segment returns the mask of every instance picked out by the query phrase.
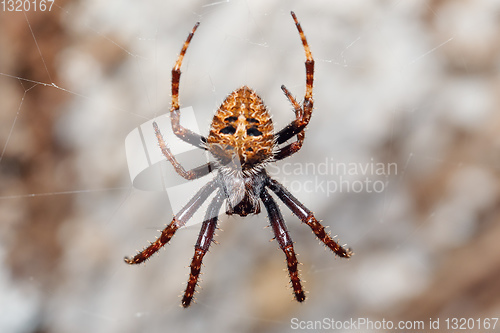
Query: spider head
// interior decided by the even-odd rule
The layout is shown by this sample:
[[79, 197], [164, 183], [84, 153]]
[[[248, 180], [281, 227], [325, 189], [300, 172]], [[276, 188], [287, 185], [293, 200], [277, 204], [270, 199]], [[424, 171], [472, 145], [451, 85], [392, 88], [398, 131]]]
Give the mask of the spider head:
[[233, 92], [226, 98], [217, 111], [213, 119], [207, 142], [208, 149], [221, 165], [227, 166], [233, 169], [239, 169], [245, 172], [258, 167], [272, 158], [275, 145], [273, 124], [270, 116], [261, 98], [250, 88], [243, 86]]

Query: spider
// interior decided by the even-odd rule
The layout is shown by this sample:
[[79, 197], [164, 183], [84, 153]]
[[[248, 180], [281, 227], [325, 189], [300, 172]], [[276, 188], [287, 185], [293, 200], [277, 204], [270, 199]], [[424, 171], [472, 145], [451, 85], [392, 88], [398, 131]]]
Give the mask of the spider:
[[[212, 242], [222, 204], [226, 200], [226, 214], [244, 216], [260, 213], [260, 200], [265, 207], [275, 238], [286, 257], [287, 266], [295, 298], [299, 302], [304, 302], [305, 296], [299, 276], [297, 260], [292, 241], [277, 203], [269, 193], [268, 188], [304, 223], [308, 225], [319, 239], [339, 257], [349, 258], [352, 254], [351, 250], [340, 245], [326, 232], [324, 228], [311, 212], [282, 185], [268, 175], [265, 169], [266, 164], [283, 159], [301, 150], [305, 135], [304, 131], [310, 120], [313, 108], [313, 93], [314, 61], [304, 33], [295, 14], [291, 13], [305, 50], [306, 88], [304, 100], [301, 106], [284, 85], [280, 87], [295, 110], [295, 120], [275, 134], [272, 120], [261, 98], [249, 87], [243, 86], [231, 93], [223, 102], [214, 116], [208, 137], [201, 136], [180, 125], [179, 94], [180, 69], [185, 54], [200, 22], [196, 23], [184, 44], [172, 70], [172, 98], [170, 114], [172, 128], [177, 137], [194, 146], [208, 151], [215, 158], [211, 162], [187, 171], [183, 167], [176, 159], [167, 146], [156, 123], [153, 126], [163, 155], [173, 166], [178, 174], [188, 180], [196, 179], [216, 170], [216, 176], [199, 190], [191, 200], [178, 212], [156, 240], [132, 258], [124, 257], [127, 264], [138, 264], [146, 260], [172, 239], [177, 230], [186, 224], [196, 211], [211, 194], [216, 192], [209, 205], [195, 246], [195, 250], [190, 267], [190, 274], [182, 301], [182, 306], [186, 308], [190, 305], [198, 282], [202, 261]], [[280, 146], [296, 135], [296, 141], [280, 147]]]

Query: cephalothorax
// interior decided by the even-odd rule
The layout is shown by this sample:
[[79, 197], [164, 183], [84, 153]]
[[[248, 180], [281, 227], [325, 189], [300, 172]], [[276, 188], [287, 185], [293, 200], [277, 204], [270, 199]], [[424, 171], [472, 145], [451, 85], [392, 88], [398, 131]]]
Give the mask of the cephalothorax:
[[[221, 105], [214, 116], [208, 137], [201, 136], [180, 125], [179, 94], [180, 69], [184, 56], [199, 23], [195, 25], [184, 44], [180, 54], [172, 70], [172, 103], [170, 112], [172, 128], [177, 137], [201, 149], [208, 150], [213, 157], [214, 161], [187, 171], [179, 164], [166, 145], [156, 123], [153, 124], [158, 141], [163, 154], [171, 163], [178, 174], [189, 180], [202, 177], [213, 171], [217, 172], [215, 178], [202, 187], [195, 195], [174, 217], [172, 221], [155, 241], [132, 258], [125, 257], [125, 263], [136, 264], [143, 262], [168, 242], [179, 228], [185, 225], [195, 212], [211, 194], [216, 192], [208, 207], [195, 248], [194, 254], [190, 268], [190, 275], [182, 302], [183, 307], [188, 307], [192, 300], [200, 272], [202, 260], [212, 242], [222, 204], [226, 200], [226, 214], [244, 216], [260, 213], [260, 202], [262, 202], [267, 212], [274, 235], [286, 257], [289, 274], [296, 299], [300, 302], [305, 301], [305, 295], [301, 285], [293, 243], [277, 204], [269, 193], [268, 188], [304, 223], [308, 225], [316, 236], [339, 257], [351, 257], [352, 251], [338, 244], [326, 231], [314, 215], [283, 186], [275, 180], [269, 177], [265, 169], [266, 164], [288, 157], [301, 149], [305, 136], [304, 131], [310, 120], [313, 108], [313, 99], [312, 95], [314, 72], [314, 61], [305, 36], [295, 14], [291, 12], [300, 36], [306, 56], [306, 93], [301, 106], [284, 85], [280, 87], [294, 108], [295, 119], [287, 126], [275, 134], [271, 118], [262, 100], [253, 90], [246, 86], [241, 87], [230, 94]], [[295, 136], [295, 141], [284, 146], [280, 146]]]

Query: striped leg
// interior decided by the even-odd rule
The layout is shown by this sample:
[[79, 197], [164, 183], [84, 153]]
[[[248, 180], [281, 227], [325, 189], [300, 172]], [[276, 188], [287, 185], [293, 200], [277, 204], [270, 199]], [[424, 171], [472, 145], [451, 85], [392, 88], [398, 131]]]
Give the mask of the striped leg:
[[293, 246], [293, 242], [289, 234], [280, 211], [276, 203], [269, 193], [264, 189], [261, 195], [261, 198], [267, 210], [271, 226], [273, 230], [275, 237], [284, 253], [285, 253], [289, 274], [293, 290], [297, 301], [302, 302], [305, 300], [305, 295], [301, 285], [298, 269], [298, 263]]
[[215, 230], [217, 226], [218, 216], [224, 197], [223, 192], [219, 191], [210, 204], [207, 210], [205, 220], [202, 225], [197, 242], [195, 246], [195, 251], [190, 268], [190, 274], [186, 289], [182, 301], [182, 305], [185, 309], [190, 305], [197, 285], [202, 263], [203, 258], [207, 252], [213, 240]]
[[153, 122], [153, 125], [158, 142], [162, 153], [165, 157], [172, 165], [177, 173], [184, 178], [188, 180], [198, 179], [206, 175], [214, 170], [215, 166], [213, 162], [211, 162], [187, 171], [184, 168], [177, 160], [168, 147], [164, 140], [162, 135], [156, 122]]
[[164, 229], [159, 237], [146, 248], [134, 256], [133, 258], [125, 257], [124, 261], [129, 264], [138, 264], [143, 262], [155, 253], [167, 243], [168, 243], [178, 229], [184, 226], [202, 204], [215, 189], [217, 185], [215, 181], [211, 181], [199, 190], [196, 194], [174, 217], [170, 224]]
[[296, 152], [301, 148], [303, 139], [303, 131], [310, 121], [313, 109], [313, 92], [314, 70], [315, 61], [314, 60], [309, 46], [301, 26], [294, 12], [290, 12], [294, 21], [300, 36], [305, 53], [306, 59], [305, 63], [306, 75], [306, 90], [302, 107], [294, 99], [289, 91], [282, 85], [282, 89], [285, 94], [294, 107], [296, 115], [296, 118], [291, 123], [276, 134], [275, 135], [277, 144], [282, 144], [294, 136], [300, 134], [297, 142], [286, 147], [281, 152], [278, 159], [281, 159], [290, 155]]
[[345, 248], [337, 243], [325, 230], [325, 229], [315, 217], [312, 212], [301, 203], [282, 185], [275, 180], [269, 179], [268, 187], [290, 208], [295, 215], [311, 228], [314, 234], [328, 247], [337, 255], [340, 257], [344, 257], [348, 258], [352, 256], [353, 252], [350, 248]]
[[[281, 148], [277, 152], [274, 157], [275, 160], [280, 160], [289, 156], [299, 151], [303, 144], [305, 137], [305, 131], [303, 130], [297, 134], [297, 140]], [[296, 119], [299, 120], [303, 117], [303, 110], [299, 104], [286, 87], [282, 84], [281, 88], [287, 97], [294, 107], [294, 111], [296, 115]]]
[[185, 42], [177, 59], [172, 71], [171, 94], [172, 96], [170, 113], [172, 129], [175, 135], [184, 141], [189, 143], [201, 149], [205, 149], [206, 138], [180, 125], [179, 84], [180, 84], [181, 70], [180, 70], [184, 56], [197, 28], [198, 28], [200, 22], [197, 22]]

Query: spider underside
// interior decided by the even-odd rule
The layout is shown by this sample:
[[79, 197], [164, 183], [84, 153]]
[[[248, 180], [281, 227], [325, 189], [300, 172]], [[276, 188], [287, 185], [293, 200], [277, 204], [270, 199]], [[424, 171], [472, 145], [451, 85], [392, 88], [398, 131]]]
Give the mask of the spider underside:
[[[170, 112], [172, 129], [176, 136], [196, 147], [209, 151], [215, 160], [192, 170], [185, 170], [168, 148], [156, 123], [153, 124], [162, 153], [173, 166], [178, 174], [189, 180], [200, 178], [213, 171], [217, 171], [215, 178], [201, 188], [189, 202], [178, 212], [156, 240], [132, 258], [125, 257], [127, 264], [139, 264], [147, 259], [171, 240], [177, 230], [186, 224], [200, 206], [215, 192], [208, 207], [195, 247], [195, 251], [190, 268], [190, 274], [182, 302], [182, 307], [188, 307], [192, 300], [199, 277], [202, 261], [213, 239], [218, 220], [218, 215], [224, 201], [226, 201], [226, 214], [244, 216], [260, 213], [260, 202], [264, 204], [276, 240], [286, 257], [287, 265], [293, 290], [297, 301], [301, 302], [305, 300], [305, 295], [301, 285], [293, 243], [277, 204], [269, 193], [269, 189], [303, 222], [308, 225], [319, 239], [338, 256], [347, 258], [352, 255], [352, 251], [338, 244], [309, 210], [282, 185], [267, 174], [265, 165], [292, 155], [301, 149], [305, 136], [304, 131], [310, 120], [313, 108], [313, 96], [314, 60], [303, 31], [294, 13], [291, 12], [305, 51], [306, 89], [304, 100], [301, 106], [284, 85], [280, 87], [294, 108], [295, 120], [275, 134], [271, 118], [262, 100], [253, 90], [246, 86], [241, 87], [230, 94], [221, 105], [214, 116], [208, 137], [201, 136], [180, 125], [179, 94], [180, 69], [185, 54], [199, 23], [196, 23], [184, 44], [172, 71], [172, 103]], [[296, 136], [295, 142], [279, 147], [284, 143]]]

